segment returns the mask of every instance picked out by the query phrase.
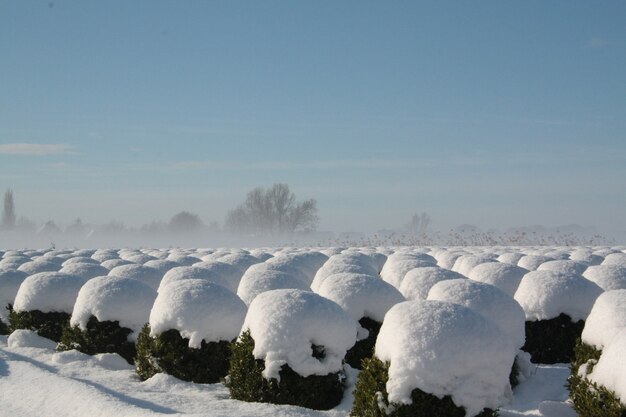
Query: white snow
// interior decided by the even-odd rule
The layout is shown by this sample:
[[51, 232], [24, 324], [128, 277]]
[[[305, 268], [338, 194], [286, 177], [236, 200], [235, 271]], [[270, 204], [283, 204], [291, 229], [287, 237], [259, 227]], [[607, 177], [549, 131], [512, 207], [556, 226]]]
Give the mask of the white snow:
[[240, 281], [244, 272], [238, 267], [218, 261], [203, 261], [205, 262], [194, 263], [193, 267], [201, 268], [207, 270], [208, 276], [212, 278], [208, 279], [213, 281], [229, 289], [233, 292], [236, 292]]
[[143, 282], [130, 278], [102, 276], [87, 281], [80, 290], [74, 306], [70, 322], [72, 326], [77, 325], [85, 331], [90, 316], [95, 316], [100, 322], [107, 321], [119, 321], [120, 326], [128, 328], [134, 332], [129, 335], [130, 340], [135, 341], [141, 329], [148, 321], [149, 315], [157, 295], [156, 291]]
[[521, 348], [525, 341], [525, 313], [521, 306], [509, 295], [495, 286], [467, 279], [443, 280], [431, 288], [427, 299], [448, 302], [465, 306], [479, 313], [499, 326], [502, 332], [508, 335], [516, 348]]
[[573, 321], [586, 320], [597, 297], [604, 291], [594, 283], [579, 275], [562, 273], [551, 271], [532, 271], [525, 275], [522, 279], [514, 297], [526, 312], [526, 321], [534, 321], [552, 319], [563, 313], [568, 314]]
[[148, 285], [154, 289], [157, 290], [163, 275], [161, 272], [153, 268], [138, 264], [129, 264], [115, 267], [109, 271], [108, 275], [111, 276], [129, 278], [138, 280]]
[[174, 282], [189, 279], [200, 279], [210, 281], [229, 289], [232, 289], [232, 279], [226, 274], [220, 274], [218, 268], [210, 269], [212, 268], [205, 268], [193, 266], [180, 266], [171, 269], [164, 275], [159, 287], [159, 292], [166, 286]]
[[347, 273], [345, 274], [337, 274], [329, 276], [322, 284], [318, 290], [317, 293], [335, 302], [339, 305], [355, 320], [359, 320], [365, 316], [379, 322], [382, 322], [387, 311], [394, 305], [405, 300], [401, 293], [394, 287], [388, 283], [377, 277], [373, 277], [369, 275]]
[[515, 252], [508, 252], [503, 254], [502, 254], [496, 258], [497, 261], [503, 263], [514, 265], [517, 265], [520, 259], [525, 256], [523, 253]]
[[84, 263], [75, 263], [65, 264], [58, 272], [79, 276], [85, 279], [90, 279], [99, 276], [107, 275], [110, 271], [108, 269], [102, 266], [97, 263]]
[[19, 266], [18, 270], [26, 273], [30, 275], [42, 272], [53, 272], [60, 271], [61, 267], [60, 263], [46, 259], [48, 258], [37, 258], [40, 260], [31, 261], [23, 264]]
[[626, 253], [625, 253], [619, 252], [621, 253], [612, 253], [607, 255], [601, 264], [602, 265], [619, 265], [625, 267], [626, 267]]
[[626, 328], [626, 289], [620, 290], [607, 291], [597, 298], [587, 319], [582, 334], [582, 341], [601, 350], [606, 346], [619, 331]]
[[590, 266], [583, 274], [584, 277], [594, 282], [606, 291], [621, 289], [626, 289], [626, 266], [612, 264], [604, 265], [600, 265]]
[[161, 289], [151, 311], [149, 321], [151, 328], [151, 336], [155, 336], [171, 329], [178, 330], [183, 338], [189, 338], [189, 348], [200, 348], [203, 340], [207, 342], [228, 341], [235, 339], [239, 333], [246, 314], [246, 306], [241, 299], [225, 287], [206, 280], [198, 279], [188, 279], [170, 283]]
[[28, 277], [24, 280], [19, 288], [15, 299], [14, 310], [19, 312], [26, 311], [39, 310], [43, 312], [62, 312], [71, 313], [78, 293], [80, 289], [86, 280], [81, 277], [57, 272], [42, 272]]
[[456, 259], [456, 260], [452, 268], [452, 270], [461, 274], [467, 277], [470, 273], [473, 268], [479, 265], [484, 263], [497, 262], [492, 255], [484, 255], [464, 255]]
[[54, 350], [56, 349], [57, 343], [49, 339], [40, 336], [34, 331], [23, 329], [14, 330], [8, 337], [7, 342], [8, 347], [13, 348], [24, 347], [45, 349]]
[[441, 281], [455, 279], [467, 278], [458, 273], [448, 269], [437, 267], [421, 267], [419, 268], [415, 268], [407, 272], [401, 284], [399, 289], [403, 296], [408, 300], [426, 299], [432, 286]]
[[248, 306], [260, 294], [270, 290], [283, 289], [292, 289], [309, 290], [307, 284], [300, 279], [301, 275], [296, 275], [285, 272], [278, 267], [267, 263], [262, 263], [251, 266], [246, 272], [238, 285], [237, 294]]
[[526, 255], [519, 260], [517, 265], [521, 267], [530, 271], [534, 271], [542, 264], [549, 261], [555, 260], [555, 259], [547, 256], [539, 255]]
[[546, 270], [564, 273], [575, 274], [583, 274], [586, 269], [587, 269], [588, 265], [572, 260], [554, 260], [552, 261], [548, 261], [538, 266], [537, 270], [541, 271]]
[[[278, 379], [281, 366], [287, 364], [298, 374], [305, 377], [311, 375], [324, 375], [342, 370], [342, 361], [348, 349], [352, 347], [356, 341], [358, 323], [353, 319], [337, 304], [315, 293], [294, 289], [282, 289], [265, 292], [257, 296], [251, 304], [241, 332], [249, 330], [255, 344], [253, 353], [255, 358], [265, 360], [264, 377]], [[312, 357], [312, 344], [324, 346], [325, 357], [320, 360]]]
[[6, 308], [8, 304], [14, 304], [15, 298], [19, 288], [28, 275], [25, 272], [12, 270], [4, 270], [0, 269], [0, 318], [4, 323], [8, 323], [8, 312]]
[[605, 346], [598, 362], [594, 367], [592, 373], [588, 375], [589, 379], [615, 392], [620, 399], [621, 403], [626, 405], [626, 355], [623, 353], [626, 352], [626, 329], [623, 329], [613, 337], [608, 345]]
[[518, 287], [521, 280], [525, 274], [529, 272], [528, 270], [512, 264], [497, 262], [490, 262], [477, 265], [477, 266], [472, 269], [468, 276], [472, 280], [493, 285], [497, 287], [506, 293], [513, 297]]
[[411, 403], [411, 391], [416, 388], [439, 397], [450, 395], [456, 405], [465, 407], [467, 416], [474, 416], [485, 408], [497, 408], [511, 400], [509, 375], [517, 351], [507, 336], [491, 321], [473, 310], [463, 306], [446, 302], [417, 300], [397, 304], [387, 313], [377, 340], [375, 354], [379, 359], [390, 362], [389, 379], [386, 385], [390, 402]]
[[399, 289], [407, 272], [415, 268], [424, 267], [431, 267], [436, 266], [435, 259], [429, 255], [423, 254], [412, 253], [396, 252], [388, 257], [386, 262], [381, 270], [380, 275], [385, 281]]

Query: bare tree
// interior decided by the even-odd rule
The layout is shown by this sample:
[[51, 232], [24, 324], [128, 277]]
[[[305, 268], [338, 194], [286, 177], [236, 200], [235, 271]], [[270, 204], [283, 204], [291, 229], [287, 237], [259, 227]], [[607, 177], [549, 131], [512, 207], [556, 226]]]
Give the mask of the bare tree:
[[11, 189], [9, 189], [5, 192], [4, 199], [4, 205], [1, 225], [3, 229], [10, 230], [14, 229], [16, 225], [16, 218], [14, 202], [13, 193]]
[[172, 232], [179, 233], [189, 233], [194, 232], [199, 230], [203, 227], [203, 223], [199, 216], [195, 214], [186, 211], [182, 211], [171, 217], [168, 227]]
[[299, 229], [306, 230], [314, 230], [318, 222], [316, 201], [311, 199], [297, 204], [295, 194], [291, 192], [287, 184], [275, 184], [267, 190], [259, 186], [249, 192], [244, 203], [229, 212], [226, 219], [225, 228], [231, 232], [261, 234], [290, 234]]
[[431, 224], [431, 219], [429, 215], [425, 212], [420, 214], [418, 213], [414, 213], [407, 227], [409, 234], [415, 236], [423, 235]]

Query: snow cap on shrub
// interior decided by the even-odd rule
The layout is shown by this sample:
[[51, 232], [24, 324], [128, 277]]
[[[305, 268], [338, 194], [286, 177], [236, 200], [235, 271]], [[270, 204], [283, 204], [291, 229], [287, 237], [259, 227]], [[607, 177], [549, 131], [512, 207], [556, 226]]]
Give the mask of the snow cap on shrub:
[[189, 279], [170, 283], [162, 288], [157, 297], [150, 314], [149, 322], [151, 329], [150, 335], [155, 336], [171, 329], [178, 330], [183, 338], [189, 338], [189, 348], [200, 348], [202, 340], [208, 342], [229, 341], [235, 339], [239, 333], [246, 314], [246, 306], [241, 299], [229, 290], [215, 283], [200, 279]]
[[361, 274], [374, 276], [378, 276], [376, 272], [369, 263], [352, 263], [348, 262], [343, 258], [334, 258], [339, 255], [335, 255], [328, 260], [316, 273], [313, 280], [310, 284], [311, 289], [314, 291], [318, 290], [324, 281], [326, 279], [330, 276], [337, 274], [348, 273]]
[[594, 367], [592, 373], [588, 375], [589, 379], [615, 392], [620, 399], [622, 404], [626, 406], [626, 355], [623, 353], [626, 352], [626, 329], [622, 329], [605, 347], [597, 363]]
[[428, 300], [435, 300], [459, 304], [474, 310], [499, 326], [502, 331], [510, 337], [515, 347], [520, 348], [525, 344], [525, 313], [521, 306], [510, 296], [495, 286], [467, 279], [457, 279], [439, 282], [432, 287], [428, 295]]
[[508, 252], [502, 254], [496, 258], [497, 261], [501, 263], [509, 264], [513, 265], [517, 265], [520, 259], [525, 256], [523, 253], [515, 252]]
[[108, 275], [113, 276], [129, 278], [138, 280], [148, 285], [154, 289], [157, 290], [163, 275], [160, 271], [143, 265], [135, 264], [128, 264], [115, 267], [109, 271]]
[[87, 280], [95, 277], [100, 276], [106, 275], [110, 272], [108, 269], [102, 266], [97, 263], [84, 263], [76, 263], [64, 264], [63, 268], [60, 269], [59, 272], [79, 276]]
[[216, 283], [226, 288], [231, 289], [230, 279], [229, 275], [221, 274], [216, 269], [212, 270], [209, 268], [204, 268], [192, 266], [180, 266], [173, 268], [166, 272], [161, 281], [158, 290], [160, 293], [164, 287], [172, 283], [188, 279], [201, 279]]
[[135, 340], [141, 329], [148, 321], [149, 315], [157, 295], [156, 291], [143, 282], [129, 278], [102, 276], [91, 279], [84, 284], [80, 290], [74, 306], [70, 322], [72, 326], [78, 325], [82, 330], [86, 330], [88, 322], [91, 316], [95, 316], [98, 321], [118, 321], [120, 326], [130, 328], [133, 332], [129, 337]]
[[80, 289], [86, 281], [83, 277], [56, 272], [42, 272], [28, 277], [23, 281], [17, 293], [15, 300], [14, 308], [15, 312], [38, 310], [45, 313], [50, 312], [58, 312], [71, 313], [77, 296]]
[[0, 269], [0, 320], [6, 323], [8, 318], [8, 312], [6, 308], [8, 304], [14, 304], [15, 298], [19, 288], [22, 283], [28, 276], [25, 272], [13, 270], [4, 270]]
[[626, 289], [626, 266], [616, 265], [597, 265], [591, 266], [583, 273], [583, 276], [598, 285], [606, 291], [621, 289]]
[[348, 274], [336, 274], [329, 277], [324, 281], [318, 290], [317, 293], [333, 301], [342, 307], [351, 317], [357, 321], [364, 317], [367, 317], [379, 322], [382, 322], [387, 311], [394, 305], [405, 300], [401, 293], [393, 286], [379, 278], [368, 275], [356, 274], [346, 273]]
[[541, 271], [546, 270], [564, 273], [575, 274], [581, 274], [587, 269], [588, 265], [572, 260], [563, 260], [559, 259], [559, 260], [548, 261], [538, 266], [537, 270]]
[[626, 253], [620, 252], [616, 253], [612, 253], [607, 255], [601, 264], [602, 265], [619, 265], [625, 267], [626, 267]]
[[[304, 377], [311, 375], [324, 375], [340, 371], [342, 367], [342, 361], [348, 349], [352, 347], [356, 341], [358, 323], [346, 314], [339, 305], [315, 293], [294, 289], [283, 289], [265, 292], [257, 296], [251, 304], [241, 332], [249, 330], [255, 344], [253, 353], [254, 357], [265, 361], [264, 377], [279, 379], [279, 373], [282, 365], [287, 364], [297, 373]], [[312, 344], [323, 346], [325, 354], [324, 359], [317, 359], [312, 356]]]
[[49, 260], [43, 257], [36, 260], [25, 263], [19, 266], [18, 270], [26, 273], [32, 275], [43, 272], [58, 272], [61, 268], [60, 262]]
[[283, 289], [298, 289], [307, 291], [309, 288], [305, 282], [298, 278], [301, 275], [293, 275], [278, 268], [280, 267], [267, 263], [262, 263], [251, 266], [246, 272], [238, 285], [237, 294], [248, 306], [260, 294], [270, 290]]
[[479, 265], [484, 263], [497, 262], [493, 255], [485, 254], [480, 255], [464, 255], [458, 258], [453, 265], [452, 270], [461, 274], [467, 277], [470, 273], [473, 268]]
[[471, 280], [493, 285], [497, 287], [512, 297], [513, 297], [518, 287], [521, 280], [525, 274], [529, 272], [528, 270], [512, 264], [497, 262], [491, 262], [478, 265], [472, 269], [468, 276]]
[[386, 387], [389, 394], [389, 402], [411, 404], [411, 392], [416, 388], [439, 397], [450, 395], [455, 405], [465, 407], [467, 416], [474, 416], [486, 408], [496, 409], [511, 398], [509, 376], [517, 350], [506, 334], [494, 323], [473, 310], [461, 305], [437, 301], [416, 300], [397, 304], [387, 313], [378, 337], [375, 350], [376, 357], [390, 363], [388, 380]]
[[526, 255], [519, 260], [517, 265], [521, 267], [530, 271], [534, 271], [542, 264], [546, 262], [554, 260], [555, 259], [547, 256], [539, 255]]
[[573, 322], [586, 319], [597, 297], [604, 291], [594, 283], [579, 275], [562, 273], [551, 271], [532, 271], [525, 275], [522, 279], [514, 297], [526, 312], [526, 321], [534, 321], [551, 319], [557, 317], [562, 313], [567, 314]]
[[597, 298], [587, 319], [582, 334], [582, 341], [600, 350], [602, 350], [620, 330], [626, 328], [626, 289], [620, 290], [607, 291]]
[[432, 286], [441, 281], [455, 279], [461, 279], [465, 278], [463, 275], [445, 268], [435, 267], [422, 267], [420, 268], [415, 268], [406, 273], [399, 290], [406, 299], [409, 300], [426, 299]]
[[209, 276], [212, 277], [211, 280], [229, 289], [234, 293], [237, 291], [238, 286], [244, 272], [239, 268], [230, 264], [224, 263], [220, 261], [202, 261], [204, 262], [195, 263], [192, 267], [200, 268], [208, 270]]
[[436, 265], [435, 259], [429, 255], [424, 254], [400, 252], [397, 252], [389, 256], [380, 273], [380, 276], [387, 282], [399, 289], [407, 272], [415, 268], [424, 267], [431, 267]]

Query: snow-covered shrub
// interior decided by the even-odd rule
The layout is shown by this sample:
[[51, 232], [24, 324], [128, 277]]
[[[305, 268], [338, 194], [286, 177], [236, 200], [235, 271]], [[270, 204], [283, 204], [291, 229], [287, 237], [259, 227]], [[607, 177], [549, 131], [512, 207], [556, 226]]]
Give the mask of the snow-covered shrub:
[[[571, 374], [569, 380], [570, 397], [573, 403], [575, 410], [580, 417], [626, 417], [626, 362], [624, 354], [626, 350], [626, 329], [621, 329], [610, 341], [601, 352], [590, 345], [582, 343], [577, 346], [577, 359], [571, 366]], [[589, 358], [586, 362], [580, 363], [585, 359], [578, 360], [578, 358]]]
[[164, 372], [184, 380], [202, 383], [215, 383], [225, 376], [228, 370], [230, 354], [229, 345], [238, 335], [246, 313], [246, 306], [233, 292], [217, 284], [203, 279], [188, 279], [170, 283], [161, 289], [151, 310], [149, 322], [140, 333], [137, 342], [136, 370], [141, 379], [145, 380], [160, 372]]
[[209, 280], [219, 284], [229, 289], [234, 293], [236, 292], [244, 272], [239, 268], [230, 264], [225, 263], [218, 261], [205, 261], [203, 262], [195, 263], [192, 267], [201, 268], [207, 270]]
[[293, 288], [291, 289], [309, 290], [308, 284], [302, 281], [300, 274], [296, 275], [285, 272], [274, 264], [265, 263], [261, 263], [252, 266], [246, 271], [241, 280], [236, 294], [248, 305], [260, 294], [272, 290]]
[[590, 249], [577, 249], [570, 253], [569, 259], [579, 262], [583, 263], [589, 266], [598, 265], [602, 263], [605, 257], [598, 255], [594, 254]]
[[618, 252], [620, 253], [612, 253], [607, 255], [601, 264], [602, 265], [618, 265], [624, 267], [626, 267], [626, 253]]
[[595, 265], [589, 267], [583, 274], [584, 277], [594, 282], [606, 291], [622, 289], [626, 289], [626, 266], [616, 265]]
[[27, 276], [27, 274], [21, 271], [9, 270], [4, 270], [0, 269], [0, 334], [8, 334], [8, 330], [9, 305], [13, 305], [15, 300], [16, 295], [20, 286]]
[[515, 252], [508, 252], [502, 254], [496, 258], [497, 261], [501, 263], [509, 264], [513, 265], [517, 265], [520, 259], [525, 256], [523, 253]]
[[464, 255], [458, 258], [451, 269], [467, 277], [470, 273], [473, 268], [481, 264], [486, 263], [496, 262], [494, 255], [485, 254], [480, 255]]
[[125, 260], [117, 258], [115, 259], [110, 259], [102, 262], [101, 265], [109, 270], [111, 270], [115, 268], [116, 267], [126, 265], [130, 265], [133, 263], [132, 262]]
[[[163, 275], [164, 275], [170, 270], [176, 267], [182, 266], [182, 265], [172, 260], [166, 259], [158, 259], [156, 260], [152, 260], [145, 263], [144, 266], [156, 269]], [[196, 264], [199, 260], [194, 258]]]
[[25, 263], [19, 266], [18, 270], [26, 273], [29, 275], [33, 275], [42, 272], [58, 272], [61, 268], [61, 262], [54, 260], [50, 258], [41, 257], [36, 260]]
[[148, 285], [154, 289], [157, 290], [161, 281], [163, 274], [155, 268], [151, 268], [143, 265], [133, 263], [132, 264], [117, 266], [109, 271], [108, 275], [114, 277], [119, 277], [135, 279], [140, 281]]
[[[96, 277], [106, 275], [110, 272], [108, 269], [100, 265], [95, 261], [93, 261], [97, 263], [82, 263], [84, 262], [76, 263], [78, 262], [66, 264], [70, 261], [66, 261], [63, 266], [58, 272], [79, 276], [87, 280]], [[69, 260], [76, 259], [77, 258], [73, 258]]]
[[478, 265], [472, 269], [468, 276], [472, 280], [496, 286], [503, 291], [513, 297], [523, 276], [530, 271], [512, 264], [497, 262], [490, 262]]
[[232, 348], [233, 354], [227, 384], [232, 398], [247, 401], [297, 405], [315, 409], [328, 409], [337, 405], [343, 396], [344, 382], [343, 359], [347, 350], [356, 343], [357, 323], [345, 313], [339, 305], [315, 293], [294, 289], [283, 289], [265, 292], [257, 296], [251, 304], [239, 338]]
[[380, 273], [380, 276], [387, 282], [399, 289], [407, 272], [415, 268], [426, 267], [432, 267], [436, 265], [435, 259], [429, 255], [425, 254], [413, 253], [397, 252], [389, 256]]
[[526, 314], [526, 343], [522, 349], [530, 353], [534, 363], [560, 363], [569, 362], [573, 359], [576, 340], [580, 337], [586, 319], [597, 297], [602, 293], [602, 289], [592, 282], [579, 275], [549, 271], [531, 271], [523, 277], [514, 298], [520, 303]]
[[474, 311], [461, 305], [437, 301], [416, 300], [400, 303], [391, 308], [386, 316], [376, 343], [375, 355], [372, 359], [364, 361], [364, 368], [360, 374], [354, 394], [355, 399], [352, 416], [483, 416], [495, 416], [494, 410], [508, 401], [511, 395], [509, 375], [515, 356], [516, 349], [507, 336], [491, 321]]
[[588, 265], [572, 260], [563, 260], [562, 259], [558, 260], [548, 261], [541, 264], [537, 269], [539, 272], [544, 270], [551, 271], [573, 274], [583, 274], [586, 269], [587, 269]]
[[327, 278], [322, 284], [317, 293], [335, 302], [345, 310], [351, 318], [359, 322], [360, 326], [357, 343], [346, 353], [345, 361], [354, 368], [361, 369], [361, 361], [372, 356], [376, 339], [386, 312], [394, 305], [405, 300], [401, 293], [393, 286], [379, 278], [368, 275], [352, 274], [336, 274]]
[[437, 267], [422, 267], [420, 268], [415, 268], [407, 272], [401, 284], [399, 289], [403, 296], [408, 300], [426, 299], [432, 286], [441, 281], [455, 279], [464, 279], [464, 276], [448, 269]]
[[43, 272], [27, 277], [21, 284], [15, 298], [15, 303], [9, 315], [10, 330], [23, 329], [35, 330], [39, 335], [59, 342], [63, 327], [67, 325], [78, 293], [80, 289], [86, 280], [77, 276], [56, 272]]
[[542, 264], [546, 262], [555, 260], [555, 259], [547, 256], [539, 255], [526, 255], [518, 260], [517, 266], [521, 267], [530, 271], [534, 271]]
[[70, 325], [64, 329], [58, 349], [63, 350], [75, 349], [87, 354], [94, 355], [100, 353], [117, 353], [132, 364], [136, 353], [135, 342], [144, 324], [148, 322], [149, 314], [157, 295], [156, 291], [142, 282], [128, 278], [102, 276], [87, 281], [80, 290], [71, 316]]

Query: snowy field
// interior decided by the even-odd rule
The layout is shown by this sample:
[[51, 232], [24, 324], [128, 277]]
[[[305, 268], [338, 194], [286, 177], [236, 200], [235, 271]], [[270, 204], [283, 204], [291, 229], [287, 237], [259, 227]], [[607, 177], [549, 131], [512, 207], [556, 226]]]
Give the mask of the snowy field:
[[[242, 402], [230, 399], [228, 389], [222, 384], [201, 384], [186, 382], [162, 373], [141, 382], [132, 365], [116, 354], [87, 355], [74, 350], [58, 352], [56, 343], [27, 330], [18, 330], [7, 336], [0, 336], [0, 416], [148, 416], [165, 415], [198, 416], [349, 416], [354, 399], [352, 393], [360, 371], [340, 362], [348, 348], [368, 335], [357, 320], [365, 316], [383, 323], [376, 345], [377, 355], [392, 362], [387, 390], [394, 396], [418, 387], [439, 396], [450, 395], [466, 407], [482, 407], [498, 400], [502, 417], [523, 416], [567, 417], [576, 415], [569, 403], [566, 385], [570, 364], [525, 364], [521, 383], [514, 390], [493, 388], [503, 378], [507, 381], [512, 361], [524, 342], [524, 321], [545, 320], [566, 313], [575, 320], [587, 320], [582, 341], [606, 349], [608, 359], [596, 379], [621, 395], [626, 389], [623, 361], [608, 356], [626, 344], [626, 337], [619, 337], [626, 325], [626, 274], [626, 247], [597, 247], [444, 247], [198, 249], [0, 250], [0, 303], [13, 305], [16, 311], [61, 311], [72, 315], [72, 324], [84, 327], [90, 315], [101, 321], [116, 320], [133, 331], [128, 340], [134, 341], [143, 324], [150, 322], [153, 332], [177, 329], [193, 348], [203, 341], [230, 340], [248, 329], [256, 342], [255, 357], [266, 360], [268, 376], [286, 362], [302, 376], [334, 372], [343, 367], [347, 378], [343, 402], [329, 411], [317, 411], [294, 406]], [[409, 355], [443, 357], [450, 340], [469, 340], [478, 333], [489, 338], [494, 369], [501, 368], [500, 376], [478, 365], [478, 343], [460, 343], [453, 345], [456, 364], [411, 361]], [[476, 325], [454, 334], [455, 339], [439, 340], [437, 327], [430, 322], [419, 323], [419, 317], [406, 320], [413, 311], [435, 314], [444, 307]], [[404, 348], [395, 338], [400, 325], [408, 328], [408, 334], [424, 335], [420, 349]], [[480, 374], [483, 390], [476, 391], [472, 380], [452, 386], [459, 368]], [[310, 349], [311, 340], [326, 347], [328, 356], [323, 362], [303, 358], [302, 350]], [[416, 377], [434, 371], [441, 373], [427, 381]], [[269, 314], [282, 325], [267, 324]], [[7, 312], [1, 311], [0, 319], [7, 324]], [[404, 366], [393, 368], [394, 358]]]

